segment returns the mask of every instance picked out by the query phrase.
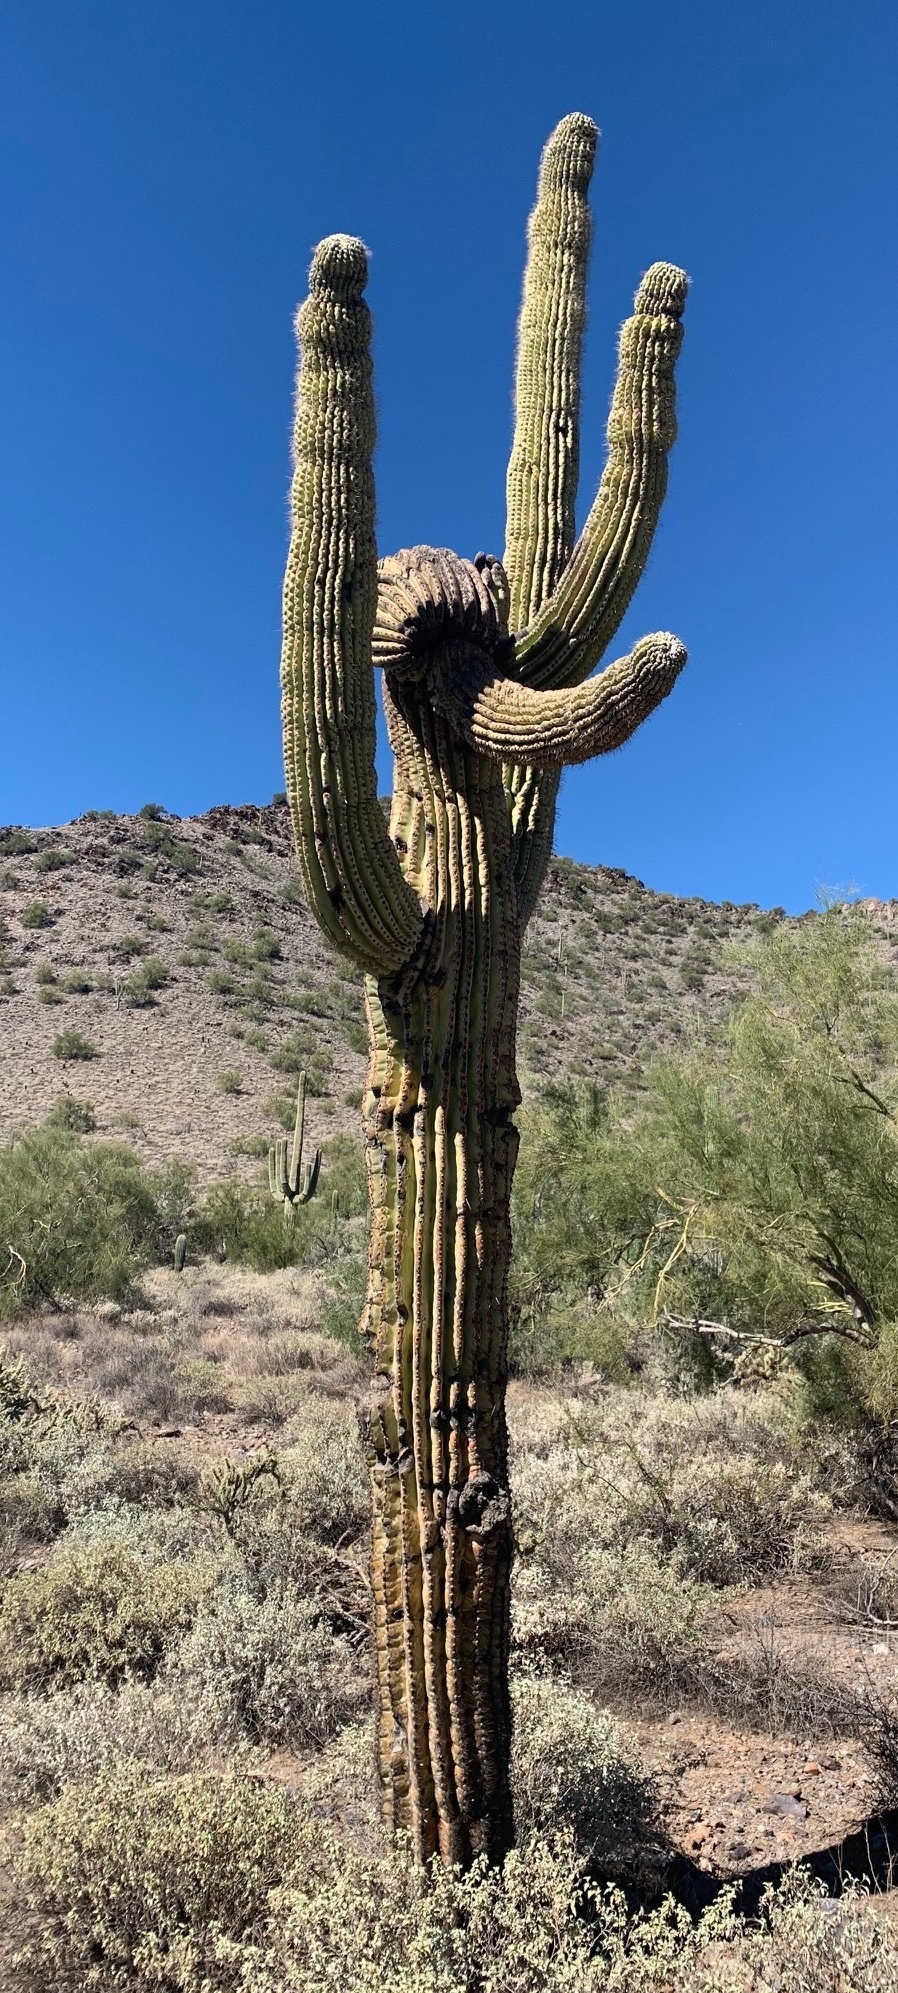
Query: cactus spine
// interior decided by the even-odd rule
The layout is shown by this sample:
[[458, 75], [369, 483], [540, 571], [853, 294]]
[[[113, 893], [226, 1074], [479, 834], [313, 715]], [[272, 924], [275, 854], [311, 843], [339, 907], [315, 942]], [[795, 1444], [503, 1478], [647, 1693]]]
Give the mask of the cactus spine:
[[295, 1205], [308, 1203], [316, 1190], [322, 1158], [321, 1148], [316, 1150], [311, 1161], [303, 1164], [306, 1075], [305, 1070], [299, 1075], [293, 1140], [289, 1168], [287, 1162], [287, 1136], [278, 1139], [268, 1152], [269, 1185], [272, 1195], [284, 1204], [285, 1215], [291, 1214]]
[[[521, 312], [505, 561], [416, 547], [377, 564], [371, 462], [374, 434], [366, 253], [360, 241], [335, 235], [318, 246], [300, 314], [292, 539], [285, 583], [282, 682], [288, 795], [308, 898], [326, 935], [365, 972], [371, 1049], [363, 1114], [372, 1217], [368, 1290], [361, 1327], [375, 1360], [368, 1424], [373, 1514], [372, 1561], [378, 1701], [378, 1757], [386, 1820], [409, 1831], [419, 1859], [500, 1859], [510, 1843], [508, 1647], [512, 1547], [505, 1412], [510, 1191], [517, 1148], [515, 1038], [522, 936], [548, 859], [560, 768], [622, 744], [669, 691], [686, 658], [675, 638], [654, 635], [592, 679], [641, 577], [664, 492], [686, 280], [678, 269], [657, 264], [643, 280], [622, 336], [605, 471], [581, 539], [574, 545], [579, 373], [590, 226], [587, 195], [598, 133], [590, 118], [574, 114], [559, 125], [543, 154]], [[380, 667], [396, 776], [388, 831], [377, 802], [374, 772], [375, 695], [372, 665]]]

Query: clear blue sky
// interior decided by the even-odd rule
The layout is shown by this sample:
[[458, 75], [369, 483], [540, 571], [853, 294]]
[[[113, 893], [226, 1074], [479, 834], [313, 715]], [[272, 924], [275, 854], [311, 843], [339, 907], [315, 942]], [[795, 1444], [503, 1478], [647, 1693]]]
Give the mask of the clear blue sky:
[[621, 865], [663, 890], [806, 907], [820, 881], [898, 896], [896, 582], [898, 13], [890, 0], [577, 0], [324, 6], [290, 0], [5, 0], [0, 27], [3, 181], [0, 322], [0, 821], [59, 822], [92, 806], [132, 810], [151, 798], [185, 814], [224, 800], [266, 800], [281, 784], [277, 674], [294, 354], [291, 323], [315, 240], [339, 228], [370, 244], [380, 430], [377, 465], [380, 551], [419, 541], [500, 551], [524, 230], [542, 141], [560, 114], [582, 108], [601, 124], [583, 431], [583, 508], [599, 475], [616, 334], [642, 270], [663, 256], [692, 274], [680, 392], [681, 432], [656, 551], [621, 639], [666, 626], [687, 643], [691, 661], [672, 698], [624, 753], [566, 777], [555, 843], [577, 858]]

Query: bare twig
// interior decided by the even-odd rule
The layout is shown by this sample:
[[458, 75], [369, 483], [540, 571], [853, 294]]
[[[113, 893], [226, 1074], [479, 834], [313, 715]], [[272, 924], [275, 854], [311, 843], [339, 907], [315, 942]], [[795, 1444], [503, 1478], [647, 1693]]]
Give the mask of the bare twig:
[[734, 1328], [727, 1323], [665, 1312], [660, 1318], [661, 1326], [678, 1331], [688, 1330], [706, 1336], [720, 1336], [741, 1346], [758, 1346], [785, 1349], [806, 1338], [827, 1334], [835, 1335], [866, 1348], [874, 1347], [874, 1339], [856, 1327], [834, 1319], [813, 1323], [798, 1324], [781, 1336], [770, 1336]]

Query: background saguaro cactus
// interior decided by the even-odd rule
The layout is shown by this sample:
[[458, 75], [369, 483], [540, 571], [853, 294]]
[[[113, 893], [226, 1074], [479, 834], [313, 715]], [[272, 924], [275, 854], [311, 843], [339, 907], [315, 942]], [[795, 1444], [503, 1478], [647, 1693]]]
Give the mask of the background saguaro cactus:
[[[299, 857], [310, 901], [324, 932], [366, 972], [371, 1048], [364, 1113], [372, 1225], [364, 1331], [375, 1361], [369, 1418], [380, 1773], [387, 1820], [410, 1831], [418, 1856], [465, 1862], [480, 1850], [497, 1860], [510, 1844], [508, 1660], [511, 1533], [505, 1412], [510, 1193], [517, 1146], [515, 1044], [521, 937], [546, 868], [560, 768], [621, 745], [671, 689], [686, 655], [670, 635], [650, 636], [595, 678], [589, 676], [617, 629], [643, 569], [665, 490], [667, 453], [675, 437], [673, 369], [680, 345], [686, 277], [665, 263], [647, 272], [622, 335], [604, 475], [580, 540], [574, 545], [580, 359], [590, 224], [587, 196], [598, 135], [591, 119], [574, 114], [561, 122], [545, 148], [530, 233], [517, 362], [516, 430], [508, 475], [508, 532], [504, 563], [419, 546], [376, 564], [372, 459], [375, 431], [364, 245], [333, 235], [314, 253], [308, 298], [300, 311], [292, 539], [285, 584], [282, 682], [287, 780]], [[376, 799], [374, 666], [380, 667], [396, 777], [389, 829]]]

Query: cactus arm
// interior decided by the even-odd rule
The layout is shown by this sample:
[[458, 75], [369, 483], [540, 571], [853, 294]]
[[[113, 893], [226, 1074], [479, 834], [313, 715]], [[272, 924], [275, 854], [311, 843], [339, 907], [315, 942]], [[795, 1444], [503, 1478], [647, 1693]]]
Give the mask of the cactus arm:
[[[574, 550], [574, 513], [578, 468], [579, 375], [590, 229], [588, 191], [598, 134], [592, 121], [576, 114], [562, 121], [547, 144], [541, 163], [537, 199], [528, 230], [528, 258], [518, 338], [515, 435], [507, 478], [508, 513], [504, 562], [511, 589], [510, 627], [518, 631], [517, 654], [521, 682], [547, 689], [579, 684], [594, 669], [620, 623], [644, 568], [665, 490], [667, 454], [675, 436], [673, 370], [680, 343], [686, 279], [670, 265], [654, 265], [639, 287], [633, 316], [622, 329], [618, 375], [608, 428], [608, 459], [600, 487], [579, 543]], [[512, 761], [504, 775], [512, 839], [520, 918], [529, 919], [551, 851], [558, 773]]]
[[631, 654], [609, 665], [601, 674], [570, 690], [536, 691], [508, 677], [478, 674], [475, 669], [441, 674], [431, 693], [451, 724], [476, 751], [493, 759], [550, 769], [574, 765], [622, 746], [670, 691], [686, 661], [686, 651], [675, 637], [661, 633], [641, 639]]
[[516, 645], [521, 679], [539, 688], [577, 684], [593, 670], [619, 626], [644, 569], [666, 489], [668, 453], [676, 437], [674, 367], [683, 340], [681, 320], [688, 286], [684, 272], [661, 262], [649, 270], [637, 290], [633, 314], [621, 330], [618, 374], [608, 424], [608, 457], [596, 499], [563, 576]]
[[413, 956], [422, 931], [422, 909], [403, 875], [378, 804], [375, 771], [376, 710], [370, 639], [377, 595], [372, 459], [375, 425], [370, 353], [370, 314], [362, 296], [368, 271], [365, 247], [350, 237], [334, 236], [319, 245], [311, 267], [309, 295], [296, 320], [301, 354], [297, 389], [291, 544], [285, 581], [282, 677], [286, 778], [299, 860], [311, 906], [328, 938], [370, 974], [397, 976]]
[[570, 557], [575, 542], [575, 511], [579, 464], [579, 382], [591, 224], [588, 194], [599, 134], [591, 118], [574, 113], [560, 121], [541, 155], [537, 201], [528, 225], [528, 254], [518, 335], [515, 402], [515, 432], [507, 476], [507, 520], [504, 565], [511, 591], [510, 628], [526, 629], [555, 588]]
[[297, 1097], [290, 1171], [288, 1182], [293, 1193], [300, 1187], [304, 1138], [305, 1097], [306, 1091], [306, 1074], [304, 1070], [299, 1075], [297, 1090]]
[[[618, 375], [608, 425], [608, 458], [596, 499], [564, 574], [516, 645], [520, 680], [537, 689], [579, 685], [594, 668], [619, 627], [645, 566], [666, 489], [668, 453], [676, 437], [674, 367], [682, 341], [681, 317], [688, 283], [683, 272], [670, 265], [654, 264], [637, 290], [633, 316], [622, 327]], [[558, 774], [519, 764], [506, 768], [505, 783], [514, 847], [514, 867], [520, 917], [525, 925], [532, 912], [551, 852]]]

